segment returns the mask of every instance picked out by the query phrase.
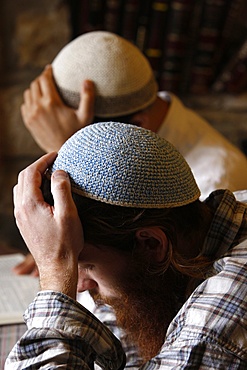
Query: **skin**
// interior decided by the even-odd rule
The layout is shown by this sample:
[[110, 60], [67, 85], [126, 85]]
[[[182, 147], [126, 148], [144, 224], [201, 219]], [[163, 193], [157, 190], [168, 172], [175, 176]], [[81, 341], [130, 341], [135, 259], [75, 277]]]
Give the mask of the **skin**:
[[[79, 108], [75, 110], [65, 105], [57, 92], [52, 73], [52, 68], [49, 64], [38, 78], [33, 81], [28, 89], [24, 93], [24, 100], [21, 108], [21, 112], [24, 124], [40, 147], [46, 152], [57, 151], [67, 139], [77, 131], [93, 122], [94, 113], [95, 90], [93, 81], [87, 80], [83, 81], [81, 89]], [[137, 125], [151, 130], [156, 132], [161, 124], [169, 108], [169, 104], [158, 97], [154, 103], [144, 110], [133, 115], [131, 122]]]
[[[65, 141], [78, 130], [88, 125], [93, 121], [94, 113], [95, 90], [93, 82], [89, 80], [85, 80], [82, 84], [80, 104], [77, 110], [72, 109], [65, 105], [61, 99], [56, 89], [53, 78], [51, 65], [48, 65], [41, 74], [33, 81], [28, 89], [24, 93], [24, 100], [21, 108], [21, 112], [24, 124], [29, 131], [36, 142], [45, 152], [58, 151]], [[169, 108], [169, 104], [158, 97], [154, 103], [144, 110], [133, 115], [132, 119], [132, 123], [138, 126], [149, 129], [155, 132], [159, 129]], [[29, 253], [23, 262], [14, 267], [13, 272], [17, 274], [31, 274], [38, 277], [38, 271], [33, 258]]]
[[22, 275], [29, 274], [35, 277], [38, 277], [39, 273], [38, 274], [38, 270], [32, 255], [30, 254], [28, 254], [23, 261], [19, 264], [15, 266], [14, 265], [13, 272], [18, 275]]
[[[125, 254], [112, 248], [92, 245], [84, 243], [83, 230], [71, 193], [71, 187], [69, 178], [66, 172], [59, 170], [53, 173], [51, 179], [51, 190], [54, 200], [54, 207], [45, 202], [41, 191], [42, 176], [55, 159], [57, 153], [53, 152], [43, 156], [20, 173], [18, 177], [18, 182], [14, 189], [14, 211], [17, 225], [26, 244], [36, 263], [39, 273], [41, 290], [50, 290], [62, 292], [75, 299], [77, 291], [92, 290], [96, 293], [106, 297], [118, 297], [117, 282], [128, 278], [128, 268], [131, 258], [131, 254]], [[160, 262], [165, 258], [168, 242], [165, 234], [157, 227], [148, 227], [137, 230], [136, 235], [136, 243], [148, 261]]]
[[28, 247], [36, 262], [39, 271], [41, 290], [50, 289], [63, 292], [75, 299], [76, 293], [78, 273], [78, 257], [83, 247], [83, 233], [81, 224], [77, 214], [77, 210], [71, 196], [69, 176], [63, 171], [56, 171], [52, 177], [51, 187], [54, 198], [54, 206], [51, 206], [44, 202], [43, 196], [40, 188], [42, 180], [42, 176], [47, 167], [52, 164], [57, 154], [53, 152], [44, 156], [19, 174], [18, 183], [14, 188], [14, 209], [17, 225]]
[[121, 254], [111, 248], [100, 247], [85, 243], [82, 251], [79, 256], [78, 263], [78, 278], [77, 291], [82, 292], [86, 290], [94, 290], [94, 294], [100, 294], [101, 296], [116, 297], [118, 294], [114, 287], [114, 282], [118, 276], [123, 276], [128, 266], [128, 257]]
[[39, 146], [46, 152], [57, 151], [68, 138], [74, 133], [92, 122], [94, 114], [93, 110], [95, 95], [93, 81], [86, 80], [82, 83], [80, 104], [77, 110], [70, 108], [63, 103], [57, 91], [53, 79], [52, 72], [52, 68], [49, 64], [40, 76], [32, 82], [29, 89], [25, 90], [24, 95], [24, 102], [21, 107], [21, 113], [25, 125]]

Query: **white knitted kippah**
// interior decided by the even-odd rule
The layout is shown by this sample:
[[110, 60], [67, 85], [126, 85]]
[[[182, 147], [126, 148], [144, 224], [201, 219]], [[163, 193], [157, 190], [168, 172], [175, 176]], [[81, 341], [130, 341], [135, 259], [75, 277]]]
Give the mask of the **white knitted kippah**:
[[51, 170], [52, 172], [58, 169], [66, 171], [70, 175], [72, 186], [72, 191], [86, 197], [110, 204], [129, 207], [146, 208], [164, 208], [182, 206], [190, 203], [199, 198], [200, 193], [189, 166], [185, 160], [172, 144], [151, 131], [133, 125], [114, 122], [102, 122], [85, 127], [73, 135], [61, 148]]
[[54, 79], [60, 94], [66, 104], [74, 108], [78, 108], [82, 83], [86, 78], [94, 82], [96, 90], [95, 115], [101, 117], [114, 117], [126, 115], [136, 112], [145, 108], [155, 100], [157, 92], [157, 85], [150, 65], [148, 61], [136, 46], [118, 35], [105, 31], [94, 31], [82, 35], [73, 40], [61, 50], [52, 63]]

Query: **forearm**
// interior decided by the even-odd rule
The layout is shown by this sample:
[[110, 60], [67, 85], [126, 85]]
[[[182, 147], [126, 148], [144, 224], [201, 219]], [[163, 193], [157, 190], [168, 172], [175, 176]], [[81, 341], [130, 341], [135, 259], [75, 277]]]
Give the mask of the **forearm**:
[[120, 343], [108, 329], [88, 311], [77, 302], [64, 294], [48, 291], [43, 291], [38, 294], [34, 301], [29, 307], [25, 314], [25, 320], [27, 324], [28, 330], [21, 339], [15, 346], [8, 357], [6, 364], [5, 370], [22, 369], [35, 364], [37, 369], [45, 365], [51, 368], [72, 369], [88, 369], [92, 367], [92, 363], [95, 362], [104, 368], [119, 369], [124, 367], [125, 360], [125, 356]]

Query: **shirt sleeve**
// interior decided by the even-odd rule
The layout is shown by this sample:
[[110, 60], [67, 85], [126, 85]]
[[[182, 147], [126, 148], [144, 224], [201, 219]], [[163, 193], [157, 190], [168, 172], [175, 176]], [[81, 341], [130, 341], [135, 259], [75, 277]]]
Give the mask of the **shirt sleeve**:
[[30, 305], [25, 313], [24, 318], [28, 328], [26, 332], [16, 344], [10, 353], [6, 361], [5, 370], [32, 369], [88, 369], [94, 369], [94, 362], [100, 367], [113, 370], [116, 369], [122, 370], [125, 366], [125, 354], [119, 341], [107, 327], [103, 324], [92, 314], [77, 302], [65, 295], [61, 293], [49, 291], [43, 291], [38, 293], [35, 299]]

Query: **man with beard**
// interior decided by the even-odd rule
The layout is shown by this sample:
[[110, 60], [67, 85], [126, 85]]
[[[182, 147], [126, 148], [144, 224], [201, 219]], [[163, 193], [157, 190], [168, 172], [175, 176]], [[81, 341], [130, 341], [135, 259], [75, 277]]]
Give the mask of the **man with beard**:
[[[147, 59], [136, 46], [123, 38], [113, 33], [105, 31], [93, 31], [81, 35], [69, 43], [58, 53], [51, 66], [47, 66], [43, 73], [32, 82], [29, 89], [24, 92], [24, 100], [21, 110], [24, 123], [40, 147], [46, 152], [57, 151], [66, 140], [79, 129], [93, 122], [116, 120], [122, 122], [129, 122], [156, 132], [174, 145], [185, 158], [190, 166], [201, 192], [201, 200], [205, 199], [214, 189], [225, 188], [234, 191], [247, 188], [247, 160], [245, 155], [195, 112], [184, 106], [178, 97], [167, 91], [157, 91], [157, 85], [150, 65]], [[30, 273], [37, 275], [36, 267], [32, 257], [29, 253], [23, 262], [14, 269], [15, 273], [20, 274]]]
[[[105, 369], [124, 369], [126, 356], [126, 368], [141, 366], [146, 369], [172, 369], [176, 368], [213, 369], [245, 369], [247, 365], [247, 306], [246, 302], [247, 284], [246, 280], [247, 260], [247, 206], [227, 190], [217, 190], [204, 202], [199, 201], [200, 193], [188, 164], [177, 150], [168, 142], [151, 131], [128, 124], [108, 122], [88, 126], [75, 134], [64, 144], [58, 153], [47, 154], [20, 173], [14, 192], [15, 214], [19, 229], [38, 266], [41, 290], [25, 314], [28, 330], [12, 350], [6, 362], [6, 369], [41, 368], [91, 369], [96, 364]], [[112, 306], [116, 314], [116, 323], [106, 318], [105, 325], [75, 300], [77, 291], [89, 290], [97, 303]], [[241, 193], [242, 200], [247, 193]], [[119, 342], [112, 332], [118, 336]]]

